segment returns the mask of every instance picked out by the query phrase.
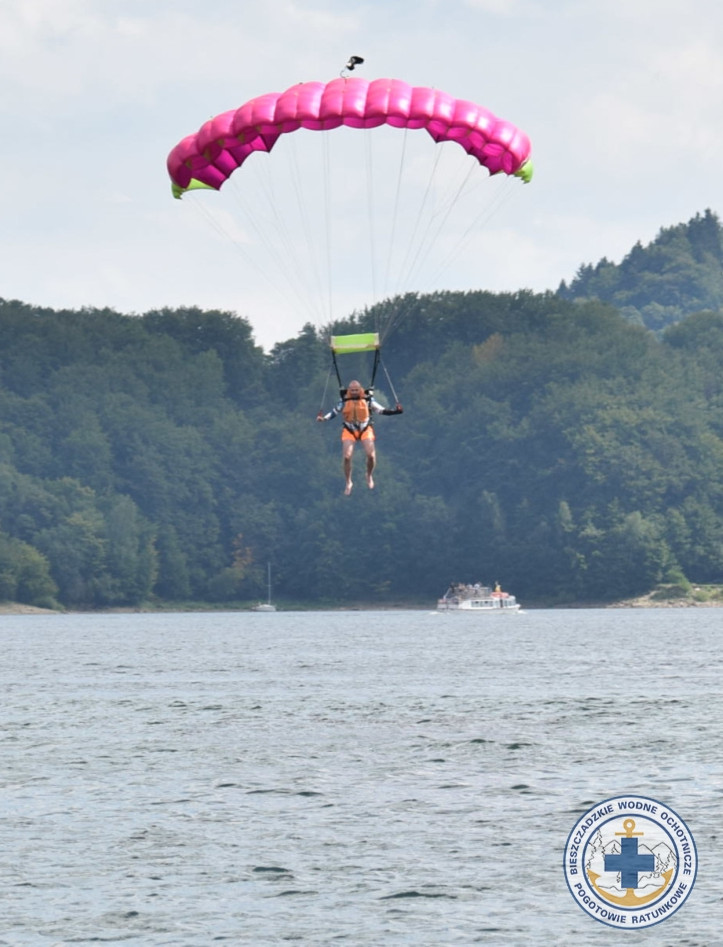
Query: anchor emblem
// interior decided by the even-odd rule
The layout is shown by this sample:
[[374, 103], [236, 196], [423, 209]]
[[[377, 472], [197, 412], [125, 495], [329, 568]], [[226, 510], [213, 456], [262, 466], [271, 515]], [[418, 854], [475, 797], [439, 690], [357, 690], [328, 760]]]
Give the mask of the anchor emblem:
[[655, 871], [655, 855], [638, 852], [638, 838], [645, 834], [641, 832], [635, 832], [636, 821], [629, 817], [623, 821], [624, 832], [615, 832], [616, 836], [621, 836], [620, 854], [605, 854], [604, 861], [605, 872], [620, 872], [620, 886], [626, 889], [625, 896], [613, 895], [596, 884], [601, 875], [588, 868], [587, 875], [596, 893], [607, 902], [623, 906], [641, 906], [660, 897], [669, 886], [675, 871], [675, 867], [661, 873], [665, 881], [664, 885], [645, 895], [635, 896], [635, 890], [638, 884], [638, 874]]

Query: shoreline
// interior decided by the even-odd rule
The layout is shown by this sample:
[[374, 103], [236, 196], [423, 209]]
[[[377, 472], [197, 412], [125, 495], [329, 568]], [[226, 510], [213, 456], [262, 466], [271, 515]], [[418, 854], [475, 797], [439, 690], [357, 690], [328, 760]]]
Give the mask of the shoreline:
[[[585, 609], [676, 608], [723, 608], [723, 600], [719, 597], [698, 600], [691, 596], [675, 598], [660, 598], [660, 593], [654, 591], [643, 596], [612, 602], [582, 602], [549, 604], [532, 602], [522, 606], [522, 611], [562, 609], [566, 610]], [[77, 614], [142, 614], [185, 612], [210, 612], [214, 611], [240, 613], [253, 611], [250, 606], [238, 607], [229, 606], [222, 608], [201, 605], [191, 608], [180, 603], [176, 605], [169, 603], [168, 607], [150, 606], [123, 607], [102, 609], [51, 609], [15, 602], [0, 602], [0, 616], [31, 615], [35, 616]], [[328, 605], [316, 607], [277, 605], [279, 612], [349, 611], [393, 611], [397, 610], [434, 611], [436, 603], [423, 604], [411, 603], [349, 605]]]
[[24, 614], [33, 615], [55, 615], [64, 614], [64, 612], [54, 609], [43, 608], [16, 602], [0, 602], [0, 615], [20, 615]]

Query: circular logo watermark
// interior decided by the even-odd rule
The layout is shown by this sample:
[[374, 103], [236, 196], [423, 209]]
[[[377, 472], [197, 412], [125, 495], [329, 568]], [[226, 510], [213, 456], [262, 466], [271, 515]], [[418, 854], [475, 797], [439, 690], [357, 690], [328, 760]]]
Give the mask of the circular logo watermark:
[[598, 921], [619, 929], [641, 929], [662, 922], [678, 910], [692, 891], [697, 872], [697, 852], [692, 834], [682, 819], [669, 806], [650, 798], [634, 795], [624, 795], [603, 801], [584, 813], [570, 832], [564, 851], [564, 872], [571, 894], [583, 910]]

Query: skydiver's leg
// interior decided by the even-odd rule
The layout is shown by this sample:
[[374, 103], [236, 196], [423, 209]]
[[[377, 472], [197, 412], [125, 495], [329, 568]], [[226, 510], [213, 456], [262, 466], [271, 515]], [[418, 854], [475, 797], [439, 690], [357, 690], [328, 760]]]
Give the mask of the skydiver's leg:
[[345, 479], [345, 487], [344, 494], [348, 496], [352, 491], [353, 484], [352, 481], [352, 457], [355, 444], [355, 440], [343, 440], [342, 445], [343, 471]]
[[373, 438], [363, 440], [363, 444], [366, 455], [366, 479], [369, 489], [374, 489], [375, 484], [373, 477], [373, 473], [376, 463], [375, 443]]

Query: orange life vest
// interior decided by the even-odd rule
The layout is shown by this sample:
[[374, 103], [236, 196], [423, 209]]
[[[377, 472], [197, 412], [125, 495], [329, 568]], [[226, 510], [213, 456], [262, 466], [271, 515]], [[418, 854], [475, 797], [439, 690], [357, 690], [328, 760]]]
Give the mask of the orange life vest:
[[368, 397], [367, 396], [356, 399], [345, 398], [343, 403], [342, 414], [344, 427], [356, 436], [359, 437], [364, 430], [368, 427], [371, 421], [371, 412]]

